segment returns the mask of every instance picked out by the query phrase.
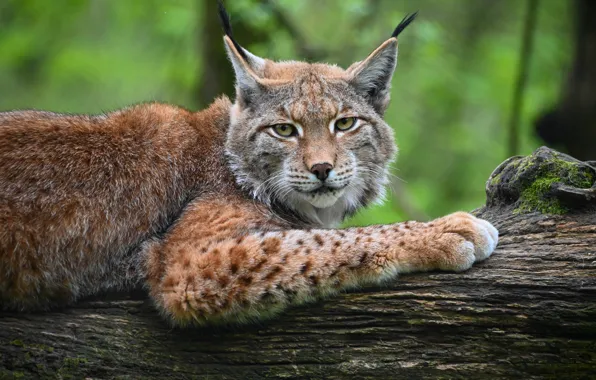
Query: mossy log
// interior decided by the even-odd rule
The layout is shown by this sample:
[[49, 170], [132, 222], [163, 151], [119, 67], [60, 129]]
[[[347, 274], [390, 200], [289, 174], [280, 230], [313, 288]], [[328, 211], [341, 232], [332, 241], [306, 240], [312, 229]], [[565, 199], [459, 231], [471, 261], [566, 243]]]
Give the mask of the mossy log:
[[226, 329], [171, 329], [155, 311], [143, 292], [112, 295], [80, 303], [66, 310], [33, 314], [0, 313], [0, 378], [123, 378], [187, 379], [328, 378], [466, 378], [545, 378], [578, 379], [596, 376], [596, 171], [593, 166], [542, 147], [529, 157], [509, 159], [496, 170], [487, 183], [487, 205], [475, 212], [496, 224], [501, 234], [500, 246], [489, 260], [464, 273], [432, 273], [404, 276], [391, 286], [348, 293], [322, 302], [290, 310], [277, 319], [255, 326]]

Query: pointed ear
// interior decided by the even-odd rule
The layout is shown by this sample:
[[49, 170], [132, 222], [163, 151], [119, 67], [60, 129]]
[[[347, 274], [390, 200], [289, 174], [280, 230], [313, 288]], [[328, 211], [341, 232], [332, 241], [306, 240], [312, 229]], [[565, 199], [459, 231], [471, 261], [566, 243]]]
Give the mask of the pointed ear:
[[398, 35], [416, 18], [417, 12], [406, 16], [397, 26], [390, 37], [363, 61], [355, 63], [347, 69], [350, 82], [362, 97], [366, 98], [379, 114], [383, 115], [388, 105], [390, 98], [390, 89], [391, 81], [397, 62], [397, 56], [398, 52], [397, 39]]
[[265, 64], [265, 60], [252, 54], [238, 45], [231, 37], [225, 35], [224, 40], [228, 56], [233, 66], [235, 72], [237, 97], [236, 101], [245, 106], [249, 106], [252, 100], [257, 95], [265, 88], [261, 81]]
[[382, 115], [385, 111], [390, 99], [390, 89], [391, 81], [397, 62], [397, 39], [393, 37], [386, 41], [372, 53], [363, 61], [355, 63], [347, 70], [350, 76], [349, 82], [361, 96], [368, 100], [378, 113]]
[[225, 33], [224, 40], [228, 57], [232, 63], [235, 72], [237, 97], [235, 101], [244, 106], [248, 106], [255, 95], [264, 88], [260, 80], [264, 72], [265, 60], [252, 54], [238, 44], [233, 37], [230, 18], [223, 4], [222, 0], [218, 0], [218, 11], [221, 23]]

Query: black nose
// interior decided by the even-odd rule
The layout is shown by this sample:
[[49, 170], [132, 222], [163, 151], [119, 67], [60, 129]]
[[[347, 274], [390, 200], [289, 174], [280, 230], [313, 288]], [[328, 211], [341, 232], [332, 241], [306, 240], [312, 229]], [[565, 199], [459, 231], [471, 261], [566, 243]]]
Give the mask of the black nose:
[[319, 163], [314, 165], [313, 165], [310, 170], [320, 181], [325, 181], [333, 167], [331, 164], [327, 163]]

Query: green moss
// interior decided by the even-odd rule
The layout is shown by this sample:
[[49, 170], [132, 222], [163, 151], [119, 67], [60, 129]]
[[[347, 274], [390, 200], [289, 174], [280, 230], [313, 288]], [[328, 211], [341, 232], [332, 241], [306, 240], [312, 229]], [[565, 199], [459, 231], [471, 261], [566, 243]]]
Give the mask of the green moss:
[[0, 380], [8, 380], [21, 379], [25, 379], [25, 373], [21, 371], [14, 371], [6, 370], [2, 369], [1, 371], [0, 369]]
[[77, 368], [80, 364], [84, 364], [87, 363], [87, 359], [83, 358], [73, 358], [67, 357], [63, 359], [64, 366], [67, 366], [71, 368]]
[[594, 181], [594, 176], [592, 172], [587, 170], [580, 170], [578, 165], [570, 162], [559, 159], [553, 159], [554, 163], [558, 166], [560, 172], [562, 172], [561, 175], [566, 175], [563, 179], [563, 183], [574, 186], [578, 188], [589, 188], [593, 185]]
[[[519, 213], [537, 211], [547, 214], [563, 214], [569, 211], [568, 208], [561, 204], [560, 200], [551, 196], [550, 193], [553, 184], [559, 183], [580, 188], [587, 188], [591, 187], [594, 181], [594, 175], [589, 171], [585, 170], [581, 170], [577, 164], [557, 158], [554, 158], [549, 161], [538, 163], [537, 173], [532, 181], [526, 184], [520, 196], [520, 203], [518, 208], [514, 212]], [[518, 170], [518, 176], [522, 174], [525, 169], [537, 164], [536, 159], [532, 157], [528, 157]]]
[[63, 358], [63, 367], [59, 368], [57, 372], [62, 379], [71, 379], [80, 377], [80, 372], [79, 368], [82, 364], [86, 364], [88, 362], [87, 359], [78, 357], [74, 358], [70, 357]]
[[37, 350], [44, 351], [51, 353], [54, 351], [54, 348], [45, 344], [33, 343], [32, 344], [26, 343], [19, 339], [15, 339], [15, 340], [10, 341], [7, 343], [13, 346], [19, 347], [30, 350], [30, 349], [34, 349], [33, 351]]
[[28, 346], [34, 348], [41, 350], [51, 353], [55, 350], [54, 349], [53, 347], [42, 344], [39, 344], [35, 343]]
[[500, 182], [501, 178], [501, 173], [499, 173], [499, 174], [492, 178], [490, 182], [491, 185], [494, 186], [498, 184]]
[[521, 201], [519, 207], [514, 211], [518, 213], [537, 211], [547, 214], [563, 214], [569, 211], [567, 208], [561, 205], [560, 200], [547, 195], [554, 183], [562, 182], [560, 178], [554, 176], [536, 179], [531, 185], [522, 192], [520, 199]]

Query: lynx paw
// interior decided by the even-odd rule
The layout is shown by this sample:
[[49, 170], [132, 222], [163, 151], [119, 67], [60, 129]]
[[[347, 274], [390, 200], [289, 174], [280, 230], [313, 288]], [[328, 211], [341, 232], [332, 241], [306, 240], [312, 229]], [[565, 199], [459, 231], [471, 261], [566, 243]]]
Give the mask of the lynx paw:
[[462, 271], [470, 268], [474, 262], [482, 261], [490, 256], [498, 244], [498, 230], [487, 221], [477, 218], [470, 214], [462, 212], [458, 212], [439, 219], [434, 224], [441, 229], [441, 236], [438, 238], [444, 247], [445, 255], [439, 262], [439, 269], [448, 270]]
[[481, 241], [481, 244], [475, 246], [475, 255], [476, 261], [481, 261], [489, 257], [495, 249], [498, 243], [498, 238], [499, 234], [497, 229], [489, 222], [485, 220], [474, 217], [474, 220], [477, 225]]

